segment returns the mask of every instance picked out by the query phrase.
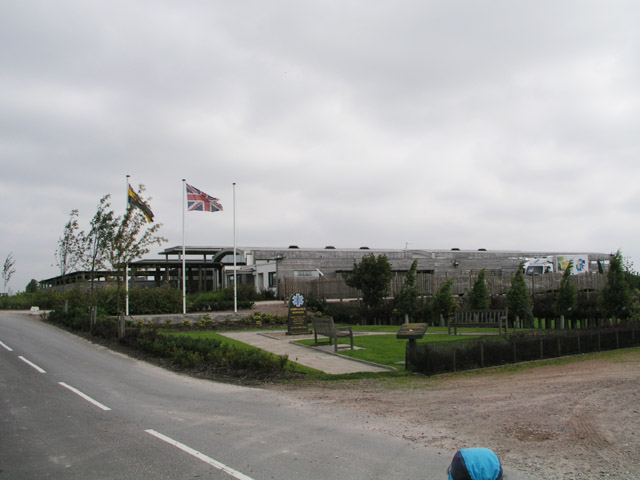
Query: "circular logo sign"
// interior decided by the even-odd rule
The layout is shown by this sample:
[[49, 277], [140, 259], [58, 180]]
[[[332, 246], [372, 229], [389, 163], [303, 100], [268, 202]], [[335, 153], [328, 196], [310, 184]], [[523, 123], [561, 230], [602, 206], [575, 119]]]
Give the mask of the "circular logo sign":
[[295, 307], [299, 308], [303, 306], [304, 304], [304, 298], [301, 294], [297, 293], [292, 296], [291, 301], [291, 302]]

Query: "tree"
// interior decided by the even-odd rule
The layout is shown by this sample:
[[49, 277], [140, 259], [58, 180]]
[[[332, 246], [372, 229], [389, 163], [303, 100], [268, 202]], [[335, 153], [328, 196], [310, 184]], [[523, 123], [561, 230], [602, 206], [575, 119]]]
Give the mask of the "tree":
[[[147, 225], [147, 219], [140, 209], [129, 206], [123, 216], [115, 217], [108, 230], [105, 237], [106, 243], [105, 258], [112, 270], [116, 272], [118, 301], [118, 309], [120, 309], [119, 296], [122, 278], [127, 265], [150, 251], [150, 246], [154, 244], [160, 245], [167, 240], [155, 233], [161, 228], [161, 224]], [[148, 201], [143, 200], [141, 195], [145, 188], [140, 184], [139, 191], [139, 197], [147, 205]]]
[[13, 256], [13, 252], [10, 252], [7, 256], [4, 263], [2, 272], [2, 276], [4, 284], [4, 293], [8, 292], [7, 291], [7, 285], [10, 281], [11, 278], [16, 271], [14, 267], [15, 261]]
[[364, 256], [359, 264], [354, 262], [354, 266], [351, 272], [346, 276], [346, 284], [351, 287], [359, 289], [363, 295], [363, 302], [372, 312], [383, 304], [384, 299], [389, 293], [391, 278], [392, 280], [391, 266], [386, 255], [381, 255], [376, 258], [374, 254], [368, 254]]
[[70, 272], [75, 270], [77, 265], [81, 263], [84, 251], [83, 248], [84, 240], [83, 242], [84, 232], [78, 232], [79, 228], [78, 221], [78, 209], [73, 209], [70, 213], [69, 221], [64, 225], [63, 234], [58, 241], [58, 247], [54, 254], [61, 277]]
[[627, 281], [629, 287], [634, 294], [636, 290], [640, 290], [640, 274], [636, 270], [632, 260], [627, 257], [623, 257], [623, 267]]
[[84, 245], [83, 249], [85, 269], [90, 271], [90, 293], [93, 294], [93, 283], [96, 270], [102, 269], [106, 267], [106, 253], [109, 246], [109, 239], [116, 226], [116, 221], [114, 217], [114, 213], [110, 210], [110, 195], [105, 195], [99, 201], [96, 212], [90, 223], [90, 229], [87, 235], [83, 237]]
[[416, 282], [417, 260], [414, 260], [406, 276], [400, 291], [395, 301], [395, 309], [400, 315], [404, 316], [405, 323], [408, 323], [409, 318], [414, 314], [417, 308], [417, 303], [419, 294]]
[[448, 279], [438, 290], [434, 296], [432, 306], [434, 315], [436, 318], [445, 320], [453, 316], [455, 310], [458, 306], [452, 291], [454, 279]]
[[577, 305], [577, 287], [573, 284], [571, 274], [573, 267], [573, 263], [571, 261], [563, 273], [559, 289], [556, 294], [555, 305], [555, 312], [557, 316], [568, 315], [576, 309]]
[[28, 293], [36, 293], [38, 289], [38, 284], [37, 280], [33, 279], [31, 279], [29, 283], [27, 285], [25, 289], [25, 292]]
[[623, 263], [623, 258], [619, 249], [616, 253], [611, 256], [607, 278], [607, 283], [602, 291], [601, 299], [605, 312], [614, 319], [621, 318], [625, 318], [629, 315], [629, 311], [632, 301], [632, 291], [629, 285], [626, 272]]
[[511, 282], [511, 286], [506, 295], [507, 306], [509, 310], [509, 314], [517, 317], [523, 321], [523, 325], [531, 326], [533, 322], [532, 304], [528, 288], [525, 279], [523, 271], [525, 266], [521, 263], [515, 274]]
[[486, 283], [486, 276], [485, 269], [482, 269], [478, 275], [470, 292], [468, 297], [467, 304], [468, 309], [473, 310], [481, 310], [488, 309], [490, 305], [490, 293]]

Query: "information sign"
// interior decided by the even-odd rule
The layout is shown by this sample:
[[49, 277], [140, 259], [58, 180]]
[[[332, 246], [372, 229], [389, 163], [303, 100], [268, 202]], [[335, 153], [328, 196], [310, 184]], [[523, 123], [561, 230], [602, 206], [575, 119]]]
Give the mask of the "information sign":
[[396, 336], [397, 339], [412, 339], [414, 340], [423, 338], [426, 332], [427, 328], [427, 323], [407, 323], [402, 325]]
[[308, 324], [306, 300], [301, 293], [295, 293], [290, 296], [288, 307], [288, 328], [287, 335], [297, 335], [308, 334]]

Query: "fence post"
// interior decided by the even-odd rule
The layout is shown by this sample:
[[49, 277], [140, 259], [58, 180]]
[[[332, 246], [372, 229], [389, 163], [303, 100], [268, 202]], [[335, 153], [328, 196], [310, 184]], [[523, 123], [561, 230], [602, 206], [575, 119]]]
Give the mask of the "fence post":
[[455, 346], [453, 349], [453, 372], [456, 372], [456, 353], [457, 349]]
[[560, 335], [557, 336], [557, 341], [558, 357], [562, 356], [561, 355], [561, 344]]
[[544, 357], [544, 349], [543, 340], [541, 337], [539, 341], [540, 347], [540, 359], [543, 359]]
[[125, 334], [125, 317], [124, 313], [121, 313], [118, 318], [118, 338], [120, 339], [124, 338]]
[[95, 306], [91, 306], [90, 309], [90, 330], [93, 332], [97, 322], [97, 307]]
[[616, 335], [616, 349], [617, 349], [621, 348], [619, 346], [619, 332], [617, 328], [615, 333]]
[[484, 342], [480, 342], [480, 353], [481, 367], [484, 367]]
[[578, 354], [581, 354], [581, 346], [580, 341], [581, 337], [581, 333], [580, 332], [577, 336], [578, 352]]
[[513, 345], [513, 353], [514, 363], [517, 363], [517, 355], [516, 346], [516, 342], [514, 342]]

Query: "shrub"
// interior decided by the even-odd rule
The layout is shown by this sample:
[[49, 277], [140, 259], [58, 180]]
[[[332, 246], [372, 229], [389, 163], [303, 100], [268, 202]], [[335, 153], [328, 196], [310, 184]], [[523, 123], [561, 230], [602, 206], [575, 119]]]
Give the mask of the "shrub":
[[48, 316], [49, 320], [74, 330], [83, 331], [90, 331], [90, 318], [88, 309], [85, 307], [74, 307], [76, 308], [71, 308], [65, 313], [63, 309], [57, 309], [50, 312]]
[[348, 324], [354, 324], [358, 323], [360, 318], [358, 302], [328, 302], [324, 310], [325, 314], [333, 318], [335, 323]]
[[532, 312], [534, 317], [541, 318], [555, 318], [555, 310], [554, 305], [555, 295], [552, 293], [545, 293], [541, 294], [537, 294], [533, 296], [533, 308]]
[[11, 296], [4, 296], [0, 297], [0, 310], [27, 310], [34, 306], [38, 306], [42, 310], [52, 310], [62, 296], [62, 294], [53, 290], [37, 290], [34, 292], [24, 292]]
[[264, 289], [260, 292], [260, 296], [262, 300], [274, 300], [276, 299], [276, 295], [274, 291], [270, 290], [264, 290]]
[[[227, 289], [199, 294], [195, 298], [191, 303], [190, 307], [191, 311], [216, 311], [233, 310], [234, 306], [233, 288], [227, 288]], [[239, 309], [246, 309], [251, 308], [254, 304], [254, 299], [257, 295], [253, 287], [242, 286], [238, 288], [238, 298], [237, 300]]]
[[198, 327], [202, 329], [204, 329], [211, 328], [213, 325], [213, 321], [208, 317], [202, 317], [198, 322]]
[[131, 289], [129, 294], [130, 310], [132, 314], [142, 315], [147, 314], [160, 314], [177, 313], [182, 311], [182, 293], [179, 289], [167, 287], [144, 289], [137, 288]]
[[261, 350], [234, 346], [224, 343], [217, 339], [203, 339], [177, 335], [160, 335], [153, 331], [146, 331], [136, 330], [130, 332], [122, 341], [132, 346], [136, 346], [146, 353], [157, 357], [171, 359], [174, 366], [184, 369], [211, 370], [220, 373], [255, 377], [265, 375], [281, 374], [286, 370], [289, 359], [285, 356], [277, 356]]

